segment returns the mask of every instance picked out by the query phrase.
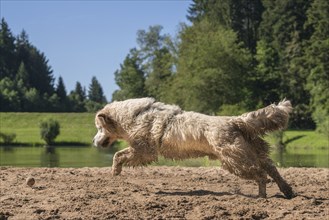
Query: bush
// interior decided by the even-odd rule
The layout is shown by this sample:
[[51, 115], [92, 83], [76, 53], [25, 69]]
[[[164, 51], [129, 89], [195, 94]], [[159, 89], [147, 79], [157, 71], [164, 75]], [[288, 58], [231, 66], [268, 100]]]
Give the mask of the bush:
[[15, 133], [11, 133], [5, 134], [7, 133], [1, 133], [0, 131], [0, 137], [3, 141], [4, 144], [9, 144], [13, 142], [16, 137], [16, 134]]
[[95, 112], [103, 108], [105, 104], [103, 104], [89, 100], [87, 100], [85, 104], [85, 108], [87, 109], [87, 112]]
[[329, 137], [329, 116], [328, 111], [324, 110], [326, 109], [321, 109], [319, 108], [314, 111], [312, 117], [313, 115], [314, 120], [316, 123], [316, 128], [317, 132], [324, 134], [328, 137]]
[[59, 123], [55, 120], [51, 119], [46, 119], [48, 120], [41, 121], [40, 126], [40, 133], [41, 137], [46, 143], [48, 145], [52, 144], [57, 136], [60, 134], [60, 127]]

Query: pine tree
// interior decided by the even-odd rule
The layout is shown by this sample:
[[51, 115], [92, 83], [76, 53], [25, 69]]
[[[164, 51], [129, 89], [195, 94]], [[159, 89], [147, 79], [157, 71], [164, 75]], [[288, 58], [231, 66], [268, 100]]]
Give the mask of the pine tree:
[[258, 39], [258, 29], [262, 18], [261, 18], [264, 8], [261, 0], [246, 0], [242, 1], [222, 0], [193, 0], [193, 2], [188, 10], [188, 14], [187, 18], [194, 23], [200, 22], [204, 19], [206, 19], [215, 25], [220, 25], [229, 29], [233, 29], [237, 33], [238, 41], [242, 41], [247, 48], [254, 54], [256, 51], [256, 43]]
[[103, 90], [100, 84], [95, 76], [93, 76], [91, 82], [90, 87], [89, 85], [88, 96], [89, 100], [98, 103], [106, 103], [107, 101], [105, 96], [104, 95]]
[[18, 69], [16, 76], [16, 83], [19, 83], [23, 85], [21, 86], [28, 87], [29, 87], [29, 75], [25, 67], [24, 61], [23, 63], [22, 61]]
[[62, 77], [60, 76], [59, 76], [55, 92], [56, 96], [57, 95], [59, 103], [58, 101], [57, 105], [56, 103], [54, 107], [57, 108], [56, 111], [65, 112], [70, 110], [69, 107], [69, 101], [67, 97], [67, 94], [64, 82]]
[[78, 98], [78, 99], [80, 102], [84, 102], [86, 98], [86, 93], [85, 88], [83, 88], [80, 82], [76, 82], [75, 89], [74, 88], [74, 93], [77, 94]]
[[67, 94], [63, 79], [61, 76], [59, 76], [58, 81], [56, 88], [56, 92], [57, 96], [61, 99], [60, 100], [64, 101], [67, 97]]
[[6, 77], [9, 77], [9, 79], [13, 80], [17, 69], [17, 61], [15, 52], [16, 48], [15, 43], [15, 38], [12, 33], [7, 23], [4, 18], [2, 18], [0, 26], [0, 80]]
[[31, 88], [36, 88], [40, 94], [47, 93], [50, 97], [54, 92], [54, 78], [52, 72], [53, 72], [51, 68], [48, 64], [49, 61], [47, 60], [46, 56], [30, 43], [28, 37], [27, 33], [23, 30], [18, 37], [16, 42], [17, 52], [17, 58], [19, 63], [24, 62], [26, 70], [29, 74], [29, 81]]
[[85, 108], [86, 108], [88, 112], [94, 112], [102, 108], [105, 103], [107, 102], [106, 98], [103, 93], [103, 90], [100, 84], [94, 75], [92, 78], [91, 84], [89, 85], [88, 94], [88, 99], [85, 104]]
[[70, 109], [75, 112], [82, 112], [86, 111], [85, 106], [86, 93], [84, 88], [82, 86], [80, 82], [76, 82], [75, 89], [72, 91], [71, 92], [69, 96], [70, 102]]
[[[50, 109], [54, 106], [49, 103], [50, 97], [53, 97], [55, 91], [53, 83], [54, 79], [51, 68], [48, 64], [48, 61], [44, 54], [39, 51], [35, 46], [30, 43], [26, 31], [23, 30], [17, 37], [13, 37], [8, 25], [4, 19], [1, 20], [0, 39], [0, 81], [2, 85], [0, 89], [0, 95], [1, 105], [6, 105], [6, 111], [54, 111], [57, 109]], [[56, 98], [51, 99], [56, 101]]]
[[304, 59], [307, 65], [304, 71], [308, 73], [307, 82], [307, 87], [311, 95], [312, 116], [317, 126], [317, 130], [329, 136], [329, 1], [314, 0], [307, 12], [307, 21], [305, 26], [312, 31], [312, 34], [306, 45]]
[[[291, 127], [298, 128], [314, 128], [310, 114], [309, 104], [310, 100], [310, 95], [306, 88], [306, 80], [307, 76], [303, 70], [305, 64], [302, 60], [303, 54], [303, 43], [309, 36], [309, 31], [304, 28], [306, 17], [306, 12], [310, 4], [310, 1], [296, 0], [279, 0], [275, 1], [265, 0], [263, 2], [265, 9], [260, 27], [260, 40], [257, 47], [257, 59], [258, 65], [254, 83], [254, 87], [259, 84], [259, 89], [254, 90], [254, 99], [261, 98], [262, 105], [266, 105], [272, 103], [276, 100], [284, 98], [288, 98], [293, 101], [294, 111], [290, 119]], [[268, 95], [260, 91], [260, 87], [269, 91]], [[259, 96], [259, 91], [263, 95]]]

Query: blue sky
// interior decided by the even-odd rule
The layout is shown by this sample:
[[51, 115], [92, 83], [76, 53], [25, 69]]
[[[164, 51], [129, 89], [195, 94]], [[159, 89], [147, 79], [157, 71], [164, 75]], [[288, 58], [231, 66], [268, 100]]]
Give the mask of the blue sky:
[[164, 34], [176, 35], [179, 23], [183, 22], [187, 23], [186, 15], [191, 2], [187, 0], [147, 1], [128, 0], [116, 1], [68, 1], [60, 0], [56, 1], [0, 0], [0, 16], [5, 18], [13, 34], [18, 35], [23, 29], [27, 32], [30, 42], [46, 55], [52, 68], [57, 83], [58, 76], [62, 76], [68, 93], [74, 88], [77, 80], [88, 89], [92, 76], [96, 76], [102, 86], [107, 99], [111, 100], [113, 91], [118, 88], [114, 80], [114, 72], [118, 69], [131, 48], [136, 47], [136, 34], [139, 29], [147, 29], [152, 25], [162, 25]]

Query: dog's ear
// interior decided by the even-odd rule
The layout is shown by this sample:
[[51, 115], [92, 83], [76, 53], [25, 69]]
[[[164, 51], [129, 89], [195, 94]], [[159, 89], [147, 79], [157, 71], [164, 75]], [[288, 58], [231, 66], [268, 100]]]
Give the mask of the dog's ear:
[[103, 113], [99, 113], [97, 116], [99, 120], [100, 120], [103, 125], [107, 124], [108, 119], [107, 115]]
[[108, 128], [113, 131], [116, 129], [116, 123], [111, 117], [104, 113], [99, 113], [97, 116], [101, 122], [104, 127]]

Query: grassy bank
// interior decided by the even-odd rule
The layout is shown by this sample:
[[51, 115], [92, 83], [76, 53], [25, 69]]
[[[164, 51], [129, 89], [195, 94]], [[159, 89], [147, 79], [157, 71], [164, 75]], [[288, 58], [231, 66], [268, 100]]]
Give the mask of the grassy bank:
[[[285, 144], [286, 149], [329, 149], [329, 142], [328, 137], [327, 137], [323, 134], [321, 134], [317, 132], [309, 130], [288, 130], [283, 133], [283, 137], [282, 139], [284, 146]], [[275, 144], [274, 135], [269, 134], [266, 138], [267, 142], [268, 140], [271, 145]]]
[[56, 138], [55, 142], [64, 145], [90, 145], [93, 137], [95, 135], [96, 131], [94, 124], [94, 118], [95, 114], [91, 113], [6, 113], [0, 112], [0, 132], [5, 133], [16, 133], [16, 138], [14, 142], [19, 144], [32, 145], [43, 145], [44, 143], [40, 137], [40, 133], [39, 124], [42, 119], [52, 118], [56, 120], [60, 123], [60, 135]]
[[[96, 132], [94, 124], [94, 113], [6, 113], [0, 112], [0, 132], [7, 133], [15, 133], [16, 137], [15, 142], [20, 144], [31, 145], [43, 145], [44, 143], [40, 137], [40, 133], [39, 124], [42, 119], [48, 118], [52, 118], [56, 120], [60, 123], [60, 134], [55, 141], [61, 145], [90, 145], [92, 139]], [[286, 131], [283, 137], [283, 141], [287, 148], [288, 149], [306, 149], [318, 149], [329, 148], [328, 143], [328, 138], [314, 131]], [[266, 139], [273, 143], [271, 136]]]

